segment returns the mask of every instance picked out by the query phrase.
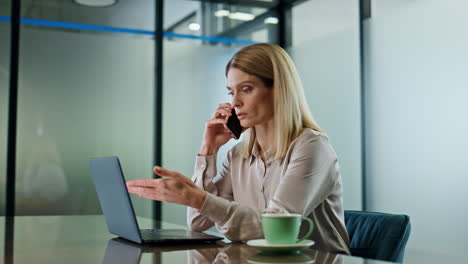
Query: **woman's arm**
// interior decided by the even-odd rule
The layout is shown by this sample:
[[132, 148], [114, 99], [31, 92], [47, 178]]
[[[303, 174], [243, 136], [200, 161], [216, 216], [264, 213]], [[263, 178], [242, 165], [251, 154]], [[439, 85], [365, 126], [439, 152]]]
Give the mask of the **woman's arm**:
[[[216, 155], [204, 156], [197, 156], [195, 164], [194, 174], [192, 178], [193, 182], [200, 188], [211, 194], [211, 195], [218, 196], [228, 201], [233, 201], [233, 196], [230, 171], [230, 163], [232, 155], [232, 149], [228, 153], [226, 158], [223, 163], [216, 182], [212, 182], [217, 173], [216, 164]], [[187, 219], [189, 227], [194, 231], [202, 231], [206, 230], [214, 225], [213, 221], [208, 217], [201, 214], [199, 209], [189, 207], [187, 210]]]
[[[206, 121], [201, 147], [195, 163], [194, 173], [192, 178], [194, 183], [200, 188], [214, 195], [222, 197], [232, 202], [232, 187], [231, 187], [229, 170], [230, 162], [229, 153], [220, 172], [220, 179], [215, 183], [212, 182], [217, 173], [216, 166], [216, 160], [218, 149], [232, 138], [232, 136], [225, 127], [228, 119], [231, 115], [232, 105], [228, 103], [218, 105], [210, 120]], [[187, 221], [190, 228], [195, 231], [202, 231], [206, 230], [214, 225], [213, 221], [208, 217], [201, 215], [199, 208], [187, 208]]]
[[230, 158], [227, 158], [220, 173], [219, 178], [215, 183], [213, 179], [216, 174], [216, 155], [206, 157], [202, 156], [197, 157], [196, 167], [193, 179], [193, 181], [181, 174], [175, 171], [171, 171], [158, 166], [154, 166], [154, 172], [158, 175], [164, 177], [157, 179], [143, 179], [127, 181], [127, 187], [129, 192], [144, 198], [161, 201], [180, 204], [188, 207], [188, 222], [192, 230], [201, 231], [205, 230], [213, 226], [213, 221], [206, 216], [201, 215], [200, 211], [205, 203], [208, 192], [225, 201], [233, 201], [232, 189], [229, 170]]
[[226, 169], [220, 173], [222, 179], [215, 184], [212, 182], [216, 172], [216, 154], [219, 148], [231, 139], [231, 135], [225, 127], [228, 119], [231, 115], [232, 105], [228, 103], [218, 105], [210, 120], [206, 121], [202, 144], [195, 168], [194, 181], [175, 171], [171, 171], [157, 166], [153, 169], [157, 175], [165, 177], [158, 179], [146, 179], [127, 181], [128, 192], [136, 194], [144, 198], [161, 201], [181, 204], [189, 207], [189, 223], [191, 227], [197, 230], [205, 230], [213, 225], [212, 221], [206, 217], [200, 216], [198, 212], [206, 201], [207, 191], [226, 199], [232, 200], [232, 189], [230, 189], [229, 174], [229, 164], [224, 166]]
[[180, 173], [168, 170], [158, 166], [154, 166], [154, 173], [165, 178], [153, 179], [142, 179], [127, 181], [126, 185], [129, 193], [132, 193], [144, 198], [154, 200], [180, 204], [191, 207], [200, 209], [206, 199], [206, 192], [199, 188], [189, 179]]
[[227, 200], [209, 193], [201, 210], [200, 213], [215, 222], [218, 230], [231, 240], [242, 241], [264, 237], [261, 226], [261, 214], [265, 212], [282, 212], [297, 213], [307, 216], [332, 193], [338, 174], [336, 155], [324, 137], [309, 137], [296, 143], [290, 155], [286, 171], [280, 180], [280, 183], [273, 197], [268, 203], [268, 207], [264, 210], [259, 210], [255, 208], [243, 205], [236, 202]]
[[315, 136], [317, 137], [308, 138], [302, 142], [297, 142], [297, 149], [291, 155], [291, 159], [285, 175], [281, 180], [280, 184], [273, 197], [269, 202], [268, 207], [273, 209], [278, 208], [286, 211], [290, 213], [297, 213], [306, 216], [308, 215], [331, 194], [338, 180], [340, 172], [336, 154], [324, 136]]

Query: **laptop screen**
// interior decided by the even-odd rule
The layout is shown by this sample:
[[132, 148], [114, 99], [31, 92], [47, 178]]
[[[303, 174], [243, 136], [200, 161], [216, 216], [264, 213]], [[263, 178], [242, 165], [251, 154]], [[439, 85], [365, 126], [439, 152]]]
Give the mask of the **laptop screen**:
[[142, 243], [138, 225], [130, 198], [127, 190], [125, 181], [118, 157], [106, 157], [104, 158], [99, 158], [89, 159], [89, 165], [91, 173], [100, 202], [101, 207], [105, 217], [110, 234], [111, 233], [138, 243]]

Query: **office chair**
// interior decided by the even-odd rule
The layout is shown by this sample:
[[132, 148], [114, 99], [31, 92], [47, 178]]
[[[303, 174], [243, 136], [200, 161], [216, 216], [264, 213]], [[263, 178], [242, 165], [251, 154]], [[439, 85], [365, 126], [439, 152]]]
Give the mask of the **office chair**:
[[409, 237], [411, 229], [410, 218], [406, 215], [399, 215], [374, 212], [356, 211], [351, 211], [345, 210], [345, 223], [350, 239], [350, 249], [353, 256], [396, 262], [402, 262], [403, 260], [405, 247]]

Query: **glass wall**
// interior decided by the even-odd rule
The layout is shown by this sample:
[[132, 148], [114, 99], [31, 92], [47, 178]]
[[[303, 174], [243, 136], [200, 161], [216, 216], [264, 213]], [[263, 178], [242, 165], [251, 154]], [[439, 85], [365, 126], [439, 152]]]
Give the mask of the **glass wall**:
[[[275, 24], [265, 24], [263, 14], [258, 11], [266, 8], [242, 6], [225, 5], [192, 1], [177, 1], [171, 0], [165, 2], [166, 12], [175, 6], [191, 6], [186, 10], [187, 14], [195, 12], [197, 20], [191, 22], [200, 24], [200, 30], [192, 30], [194, 35], [208, 38], [188, 39], [183, 36], [175, 38], [165, 37], [164, 44], [163, 138], [163, 165], [169, 169], [179, 171], [188, 177], [192, 176], [196, 155], [200, 148], [205, 121], [211, 117], [218, 104], [232, 101], [226, 90], [225, 65], [236, 51], [247, 44], [274, 41]], [[168, 222], [186, 225], [186, 207], [167, 203], [162, 203], [162, 219]], [[250, 22], [233, 19], [227, 16], [216, 16], [222, 9], [230, 13], [241, 12], [255, 16]], [[218, 165], [224, 160], [227, 152], [238, 141], [232, 140], [218, 152]], [[182, 25], [176, 17], [170, 22], [178, 25]], [[168, 17], [165, 28], [172, 28]], [[178, 32], [183, 32], [184, 28], [172, 27]], [[180, 19], [184, 18], [185, 14], [179, 12]], [[214, 37], [221, 37], [226, 38], [219, 41]], [[211, 28], [212, 32], [203, 28]]]
[[[5, 234], [5, 218], [1, 216], [5, 216], [5, 203], [6, 159], [7, 143], [8, 97], [9, 82], [10, 36], [10, 23], [5, 21], [7, 16], [9, 16], [9, 1], [4, 0], [0, 0], [0, 43], [2, 43], [0, 46], [0, 244], [4, 246]], [[4, 247], [0, 246], [0, 257], [4, 258]]]
[[[154, 1], [120, 1], [109, 7], [91, 7], [78, 4], [74, 1], [43, 1], [23, 0], [20, 51], [16, 193], [17, 215], [57, 214], [84, 214], [101, 213], [87, 164], [90, 157], [119, 156], [127, 179], [152, 178], [154, 122]], [[162, 165], [191, 177], [195, 157], [200, 146], [204, 123], [219, 103], [231, 101], [225, 89], [224, 67], [231, 56], [241, 47], [258, 42], [277, 42], [277, 16], [271, 9], [276, 2], [270, 1], [245, 2], [229, 4], [184, 0], [165, 1], [164, 17], [163, 140]], [[293, 9], [293, 45], [289, 50], [296, 62], [303, 79], [309, 101], [319, 123], [327, 130], [340, 158], [345, 184], [345, 207], [360, 208], [360, 134], [359, 104], [358, 23], [357, 2], [333, 1], [305, 1]], [[163, 203], [163, 220], [185, 224], [185, 207]], [[138, 215], [151, 216], [151, 201], [132, 196]], [[237, 142], [232, 141], [220, 151], [218, 163], [222, 162], [227, 150]], [[6, 22], [0, 22], [2, 32], [9, 30]], [[7, 55], [2, 52], [2, 65], [7, 65]], [[310, 34], [310, 24], [317, 26]], [[2, 94], [7, 92], [6, 86], [2, 85]], [[6, 130], [6, 122], [0, 129]]]
[[411, 217], [412, 229], [405, 255], [405, 263], [466, 263], [468, 239], [465, 232], [468, 219], [466, 186], [468, 185], [466, 165], [468, 161], [467, 115], [468, 79], [466, 72], [468, 65], [468, 34], [466, 30], [468, 2], [460, 0], [454, 1], [396, 1], [374, 0], [372, 16], [364, 23], [366, 70], [366, 97], [368, 102], [366, 119], [368, 140], [367, 147], [367, 170], [370, 175], [367, 188], [369, 209], [374, 210], [407, 214]]
[[[126, 178], [132, 179], [152, 176], [153, 146], [154, 41], [152, 37], [154, 13], [154, 1], [138, 1], [131, 6], [131, 1], [119, 1], [113, 6], [100, 8], [81, 6], [72, 1], [22, 1], [22, 17], [27, 19], [21, 26], [18, 117], [16, 211], [17, 215], [64, 214], [91, 214], [100, 213], [100, 207], [88, 167], [88, 158], [110, 156], [119, 156]], [[133, 197], [137, 215], [151, 216], [151, 202]], [[85, 28], [89, 24], [114, 27]], [[129, 17], [129, 9], [142, 15]], [[47, 21], [67, 22], [67, 24], [48, 24]], [[142, 34], [142, 30], [149, 31], [148, 35]]]
[[[152, 30], [154, 25], [154, 0], [149, 0], [127, 1], [122, 0], [110, 1], [96, 1], [95, 6], [91, 5], [77, 4], [81, 2], [87, 2], [91, 3], [93, 1], [59, 0], [48, 0], [44, 1], [30, 0], [21, 0], [22, 12], [22, 17], [30, 19], [34, 21], [38, 20], [45, 21], [63, 22], [67, 23], [102, 26], [108, 26], [120, 28], [124, 28], [144, 30]], [[111, 4], [107, 6], [98, 6], [99, 2], [107, 2]]]
[[[173, 40], [172, 36], [183, 37], [192, 44], [194, 39], [210, 40], [211, 43], [220, 41], [226, 43], [232, 43], [232, 40], [224, 40], [221, 38], [226, 38], [238, 40], [248, 40], [258, 42], [272, 42], [276, 41], [276, 29], [277, 19], [275, 14], [268, 9], [273, 6], [273, 3], [264, 2], [261, 7], [245, 1], [244, 5], [238, 5], [222, 3], [214, 3], [207, 1], [174, 0], [164, 2], [164, 26], [167, 39]], [[200, 38], [192, 38], [197, 35]], [[183, 41], [181, 38], [177, 41]]]
[[6, 169], [6, 164], [7, 160], [6, 156], [7, 150], [7, 137], [8, 109], [9, 105], [8, 101], [9, 87], [9, 78], [10, 56], [10, 24], [8, 21], [10, 14], [10, 0], [0, 0], [0, 74], [0, 216], [5, 214]]
[[302, 3], [292, 8], [292, 45], [289, 50], [295, 62], [302, 79], [308, 102], [312, 112], [318, 123], [328, 134], [330, 142], [337, 152], [341, 168], [344, 188], [343, 200], [345, 209], [351, 209], [360, 210], [362, 206], [361, 129], [360, 69], [359, 42], [359, 1], [337, 0], [315, 0]]

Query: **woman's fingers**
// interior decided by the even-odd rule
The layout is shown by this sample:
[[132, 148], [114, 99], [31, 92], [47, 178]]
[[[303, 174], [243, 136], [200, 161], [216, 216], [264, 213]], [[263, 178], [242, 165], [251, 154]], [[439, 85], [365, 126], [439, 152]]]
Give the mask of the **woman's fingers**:
[[153, 170], [155, 174], [157, 174], [161, 176], [168, 177], [175, 177], [179, 176], [180, 173], [163, 168], [159, 166], [154, 166]]
[[227, 116], [231, 116], [232, 114], [231, 110], [229, 109], [228, 109], [222, 108], [224, 109], [219, 109], [215, 110], [215, 111], [212, 117], [213, 119], [218, 118], [225, 118]]
[[219, 104], [214, 113], [212, 117], [212, 118], [216, 118], [230, 116], [231, 114], [232, 107], [230, 103], [225, 103], [223, 104]]
[[[135, 180], [131, 180], [126, 182], [127, 187], [130, 192], [130, 188], [134, 187], [151, 188], [161, 188], [161, 186], [165, 187], [164, 183], [165, 185], [164, 179], [139, 179]], [[153, 170], [155, 174], [165, 177], [169, 177], [177, 181], [179, 181], [187, 183], [193, 183], [190, 179], [183, 175], [175, 171], [171, 171], [161, 167], [157, 166], [155, 166]]]
[[140, 195], [147, 195], [156, 193], [161, 192], [168, 187], [167, 179], [161, 178], [159, 179], [141, 179], [137, 180], [127, 181], [127, 188], [130, 193], [132, 193]]
[[145, 187], [135, 186], [127, 186], [128, 192], [131, 193], [136, 194], [140, 196], [146, 193], [148, 193], [156, 189], [154, 188]]
[[156, 187], [157, 185], [157, 179], [138, 179], [136, 180], [131, 180], [126, 182], [127, 187], [143, 186], [146, 187]]
[[162, 191], [157, 188], [145, 187], [129, 187], [128, 190], [129, 193], [135, 194], [139, 196], [140, 197], [148, 199], [162, 201], [163, 199]]
[[232, 114], [231, 110], [223, 109], [219, 109], [215, 111], [213, 118], [224, 118], [232, 115]]
[[188, 178], [182, 174], [178, 172], [169, 170], [159, 166], [155, 166], [153, 170], [155, 174], [165, 177], [170, 177], [177, 180], [184, 182], [188, 182], [192, 183], [192, 181]]
[[206, 126], [209, 128], [222, 124], [221, 125], [227, 124], [227, 120], [225, 119], [211, 119], [207, 121], [206, 122]]
[[176, 203], [184, 205], [189, 206], [193, 203], [191, 194], [194, 190], [194, 184], [188, 179], [191, 183], [190, 185], [178, 179], [170, 178], [162, 178], [158, 179], [153, 179], [153, 183], [154, 187], [146, 186], [128, 186], [128, 192], [134, 194], [138, 195], [140, 197], [148, 199], [166, 202]]
[[127, 188], [129, 193], [135, 194], [143, 198], [165, 202], [175, 203], [192, 207], [199, 209], [201, 208], [206, 197], [205, 191], [196, 186], [192, 181], [192, 180], [177, 172], [168, 170], [159, 166], [155, 166], [153, 171], [157, 174], [165, 177], [166, 178], [133, 180], [127, 182]]
[[217, 108], [218, 109], [224, 109], [229, 108], [227, 109], [232, 109], [232, 105], [229, 103], [222, 103], [224, 104], [219, 104]]

